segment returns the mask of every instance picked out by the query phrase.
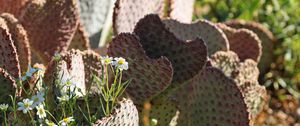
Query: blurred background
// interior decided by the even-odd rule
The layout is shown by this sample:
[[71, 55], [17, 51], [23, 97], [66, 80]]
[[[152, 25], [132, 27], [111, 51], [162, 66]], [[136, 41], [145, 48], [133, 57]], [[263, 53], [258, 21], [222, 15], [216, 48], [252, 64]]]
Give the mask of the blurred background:
[[300, 8], [300, 0], [197, 0], [195, 4], [194, 16], [194, 20], [203, 18], [214, 22], [223, 22], [234, 19], [240, 19], [259, 22], [269, 29], [273, 33], [277, 40], [274, 44], [274, 52], [273, 50], [274, 59], [269, 70], [265, 74], [260, 76], [260, 83], [266, 87], [270, 96], [269, 100], [269, 104], [265, 107], [263, 112], [259, 116], [256, 121], [256, 125], [268, 125], [289, 126], [287, 125], [296, 126], [300, 126], [300, 109], [299, 105], [300, 93]]

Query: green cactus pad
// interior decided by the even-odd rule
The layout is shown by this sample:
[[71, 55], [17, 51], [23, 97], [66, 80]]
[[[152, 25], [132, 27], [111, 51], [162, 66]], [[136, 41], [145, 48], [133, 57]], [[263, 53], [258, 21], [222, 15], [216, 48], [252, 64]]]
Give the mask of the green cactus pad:
[[224, 72], [225, 75], [229, 77], [234, 76], [233, 73], [237, 71], [235, 70], [238, 70], [240, 63], [239, 59], [236, 53], [229, 51], [219, 51], [217, 52], [211, 56], [210, 60], [212, 65], [213, 66], [220, 69]]
[[231, 21], [225, 22], [225, 24], [231, 27], [236, 28], [245, 28], [250, 30], [256, 33], [262, 43], [261, 43], [263, 48], [262, 49], [262, 54], [261, 59], [258, 65], [259, 68], [261, 73], [265, 73], [270, 67], [270, 65], [274, 59], [273, 53], [274, 43], [276, 41], [271, 31], [270, 31], [265, 27], [263, 25], [256, 22], [248, 22], [241, 20], [233, 20]]
[[170, 18], [175, 19], [181, 22], [190, 23], [192, 22], [192, 18], [194, 9], [194, 6], [195, 0], [169, 0], [170, 8], [170, 15], [169, 13]]
[[20, 65], [22, 74], [24, 74], [28, 69], [28, 67], [31, 63], [31, 55], [27, 33], [23, 27], [16, 18], [12, 15], [7, 13], [3, 13], [0, 17], [4, 19], [9, 29], [9, 33], [10, 33], [15, 46], [17, 51], [19, 62], [20, 60]]
[[108, 49], [108, 55], [115, 57], [124, 57], [128, 61], [129, 65], [129, 69], [123, 72], [123, 80], [133, 79], [129, 85], [126, 90], [126, 91], [131, 97], [136, 105], [142, 106], [145, 101], [151, 99], [152, 97], [157, 95], [167, 88], [170, 84], [172, 79], [173, 72], [171, 64], [168, 59], [164, 57], [160, 57], [156, 59], [152, 59], [147, 56], [144, 51], [140, 43], [138, 38], [134, 35], [127, 33], [121, 33], [112, 40]]
[[18, 18], [21, 23], [27, 31], [31, 47], [33, 52], [38, 54], [46, 65], [53, 55], [57, 52], [61, 52], [66, 51], [70, 43], [72, 38], [76, 31], [76, 27], [78, 23], [79, 18], [76, 6], [76, 0], [46, 0], [48, 1], [40, 0], [33, 0], [28, 3], [25, 10], [23, 15]]
[[[117, 0], [114, 8], [113, 21], [113, 26], [115, 34], [121, 33], [124, 32], [132, 32], [137, 22], [146, 15], [149, 14], [153, 13], [158, 14], [161, 16], [165, 15], [164, 14], [164, 7], [165, 5], [164, 0]], [[146, 6], [145, 4], [146, 2]]]
[[111, 115], [109, 117], [105, 117], [96, 121], [93, 125], [94, 126], [138, 126], [139, 124], [139, 119], [138, 112], [132, 101], [127, 99], [123, 99], [123, 100], [119, 102], [118, 106], [115, 107]]
[[208, 125], [213, 125], [232, 126], [237, 125], [241, 126], [245, 126], [249, 125], [249, 114], [245, 103], [242, 94], [236, 84], [233, 80], [225, 76], [223, 72], [216, 68], [208, 67], [204, 69], [197, 75], [186, 85], [177, 91], [175, 97], [178, 103], [180, 112], [179, 117], [177, 122], [179, 126], [185, 126]]
[[191, 41], [183, 41], [179, 39], [172, 33], [166, 29], [160, 18], [156, 15], [151, 14], [146, 16], [138, 22], [133, 32], [138, 35], [140, 39], [140, 42], [146, 53], [150, 58], [157, 58], [161, 56], [165, 56], [171, 61], [174, 71], [172, 83], [176, 85], [188, 80], [198, 73], [202, 68], [205, 64], [207, 60], [207, 49], [203, 40], [197, 38]]
[[82, 53], [83, 58], [84, 67], [85, 75], [85, 83], [87, 90], [93, 88], [92, 90], [96, 89], [92, 86], [96, 84], [93, 83], [93, 75], [98, 76], [96, 77], [101, 77], [103, 68], [102, 67], [103, 65], [101, 64], [100, 55], [91, 50], [87, 50]]
[[8, 71], [13, 77], [18, 78], [20, 77], [20, 68], [18, 56], [17, 51], [8, 28], [4, 19], [2, 18], [0, 18], [0, 58], [0, 67]]
[[15, 81], [13, 77], [12, 77], [2, 68], [0, 68], [0, 90], [1, 94], [0, 97], [0, 101], [1, 105], [3, 103], [11, 103], [11, 100], [9, 96], [10, 95], [14, 96], [14, 95], [16, 92], [17, 86]]
[[157, 120], [157, 126], [176, 126], [179, 113], [177, 105], [172, 101], [171, 100], [161, 101], [157, 100], [153, 102], [152, 103], [151, 109], [150, 111], [150, 115], [149, 119], [151, 120], [153, 119]]
[[220, 28], [219, 28], [214, 24], [213, 23], [206, 20], [199, 20], [191, 24], [180, 23], [179, 21], [168, 19], [169, 20], [164, 20], [163, 22], [168, 29], [170, 31], [176, 35], [176, 37], [177, 37], [183, 40], [193, 40], [197, 38], [198, 37], [203, 39], [207, 46], [209, 54], [213, 54], [217, 51], [225, 51], [229, 50], [229, 43], [226, 36]]
[[241, 61], [245, 61], [247, 59], [252, 59], [257, 62], [259, 62], [261, 57], [262, 51], [261, 41], [255, 33], [247, 29], [237, 29], [231, 28], [223, 24], [218, 24], [218, 27], [222, 29], [226, 35], [229, 41], [230, 49], [231, 50], [235, 52], [239, 57]]
[[9, 1], [11, 0], [7, 1], [9, 0], [0, 0], [0, 13], [10, 13], [16, 16], [17, 17], [22, 14], [23, 10], [23, 9], [25, 5], [29, 0], [15, 0]]
[[71, 42], [69, 48], [68, 46], [69, 51], [71, 49], [78, 49], [82, 51], [85, 50], [89, 49], [90, 47], [89, 39], [87, 34], [84, 29], [83, 25], [80, 22], [77, 27], [77, 29], [73, 38]]

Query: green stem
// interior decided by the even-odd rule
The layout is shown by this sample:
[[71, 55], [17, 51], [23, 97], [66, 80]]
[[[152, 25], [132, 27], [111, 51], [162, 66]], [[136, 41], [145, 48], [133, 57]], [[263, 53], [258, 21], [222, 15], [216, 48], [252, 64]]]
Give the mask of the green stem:
[[115, 88], [117, 81], [117, 79], [119, 75], [119, 71], [117, 68], [116, 73], [114, 79], [114, 81], [111, 88], [110, 92], [110, 96], [112, 96], [113, 97], [115, 92]]
[[107, 64], [105, 68], [106, 74], [106, 86], [107, 92], [109, 89], [108, 80], [109, 78], [108, 74], [108, 70], [107, 66], [108, 68]]
[[109, 99], [107, 99], [106, 102], [106, 115], [107, 117], [110, 113], [109, 103]]
[[66, 114], [64, 109], [65, 107], [65, 103], [63, 103], [62, 102], [61, 107], [63, 113], [63, 117], [66, 117]]
[[[122, 76], [122, 71], [120, 71], [119, 76], [119, 81], [117, 87], [116, 93], [111, 95], [113, 95], [112, 105], [111, 108], [111, 112], [113, 108], [114, 108], [115, 104], [115, 103], [119, 95], [119, 93], [122, 88], [121, 84]], [[116, 77], [117, 79], [117, 76]]]
[[16, 101], [16, 95], [14, 95], [14, 98], [11, 94], [10, 97], [12, 101], [13, 106], [14, 120], [17, 120], [17, 114]]
[[91, 116], [89, 107], [88, 98], [86, 95], [84, 98], [87, 108], [89, 119], [89, 123], [91, 123]]
[[107, 115], [101, 98], [100, 96], [99, 99], [101, 105], [102, 111], [103, 111], [105, 116]]
[[58, 123], [58, 122], [54, 116], [47, 110], [45, 111], [51, 116], [49, 117], [53, 118], [56, 123]]
[[6, 111], [4, 111], [4, 118], [5, 126], [8, 126], [7, 118], [6, 113]]

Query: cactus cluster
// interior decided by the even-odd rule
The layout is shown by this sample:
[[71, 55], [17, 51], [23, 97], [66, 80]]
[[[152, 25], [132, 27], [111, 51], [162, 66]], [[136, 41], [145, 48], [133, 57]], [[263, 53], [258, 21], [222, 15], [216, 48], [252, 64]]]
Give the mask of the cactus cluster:
[[[208, 21], [200, 21], [190, 24], [181, 23], [175, 20], [165, 19], [161, 19], [158, 15], [150, 14], [139, 20], [136, 24], [132, 33], [121, 33], [113, 39], [108, 48], [108, 55], [125, 57], [129, 59], [131, 69], [125, 73], [126, 77], [133, 79], [132, 83], [127, 90], [128, 95], [132, 98], [138, 109], [142, 118], [145, 110], [139, 103], [150, 102], [153, 107], [147, 115], [150, 119], [157, 119], [157, 125], [195, 125], [199, 124], [210, 125], [251, 125], [252, 121], [261, 110], [266, 100], [267, 95], [264, 87], [259, 85], [258, 79], [259, 73], [256, 63], [260, 61], [262, 50], [261, 41], [255, 33], [247, 29], [238, 29], [232, 28], [223, 24], [215, 24]], [[171, 67], [168, 68], [170, 72], [163, 72], [168, 69], [161, 70], [155, 67], [156, 63], [135, 62], [150, 58], [152, 60], [161, 61], [163, 58]], [[157, 78], [156, 76], [163, 76], [159, 73], [164, 73], [165, 78], [171, 76], [170, 80], [166, 81]], [[150, 69], [154, 68], [155, 74]], [[147, 95], [143, 95], [146, 91]], [[162, 88], [156, 88], [158, 86]]]
[[[90, 49], [90, 41], [93, 48], [98, 44], [101, 34], [106, 34], [105, 28], [108, 22], [112, 22], [115, 35], [107, 48], [107, 55], [114, 57], [123, 57], [129, 62], [129, 69], [123, 73], [123, 80], [132, 80], [126, 90], [126, 94], [114, 109], [110, 116], [97, 119], [93, 125], [108, 126], [128, 125], [133, 126], [143, 125], [147, 126], [153, 123], [143, 120], [147, 118], [155, 123], [155, 125], [168, 126], [223, 125], [227, 126], [238, 125], [252, 125], [253, 121], [261, 110], [267, 99], [266, 89], [258, 83], [260, 71], [265, 72], [271, 64], [274, 37], [270, 32], [257, 23], [252, 22], [232, 21], [221, 23], [215, 23], [205, 20], [192, 21], [194, 0], [118, 0], [110, 2], [103, 0], [17, 0], [13, 2], [4, 0], [0, 0], [0, 91], [1, 95], [0, 102], [9, 102], [9, 95], [16, 93], [19, 98], [25, 94], [16, 88], [19, 81], [31, 64], [42, 62], [47, 68], [44, 79], [49, 91], [46, 95], [47, 99], [46, 103], [50, 106], [49, 110], [56, 111], [57, 99], [63, 92], [56, 86], [63, 80], [72, 80], [80, 90], [82, 96], [88, 96], [91, 110], [86, 110], [83, 98], [78, 100], [77, 104], [83, 107], [83, 113], [89, 111], [97, 115], [102, 92], [95, 87], [94, 76], [101, 76], [104, 68], [99, 54]], [[150, 107], [144, 108], [145, 103], [149, 103]], [[85, 124], [81, 116], [76, 117]], [[31, 86], [25, 85], [25, 89]], [[79, 116], [82, 113], [74, 113]]]

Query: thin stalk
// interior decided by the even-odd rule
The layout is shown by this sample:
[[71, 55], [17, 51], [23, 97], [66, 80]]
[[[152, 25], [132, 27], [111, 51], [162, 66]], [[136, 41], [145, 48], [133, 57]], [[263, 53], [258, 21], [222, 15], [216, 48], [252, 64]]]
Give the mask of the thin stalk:
[[99, 97], [99, 100], [101, 105], [102, 111], [103, 111], [105, 116], [107, 116], [106, 111], [105, 111], [103, 103], [101, 97]]
[[15, 99], [16, 95], [13, 97], [11, 94], [10, 97], [12, 101], [13, 106], [14, 120], [17, 120], [17, 112], [16, 109], [17, 111], [16, 104], [16, 97]]
[[89, 119], [89, 123], [91, 123], [91, 116], [89, 107], [88, 98], [86, 95], [84, 98], [87, 108]]
[[6, 111], [2, 112], [4, 113], [4, 120], [5, 126], [8, 126], [7, 118], [6, 113]]
[[58, 123], [58, 122], [54, 116], [47, 110], [45, 111], [51, 116], [49, 117], [53, 118], [56, 123]]
[[80, 107], [79, 105], [78, 108], [83, 115], [86, 120], [89, 121], [90, 125], [91, 123], [90, 119], [88, 119]]

